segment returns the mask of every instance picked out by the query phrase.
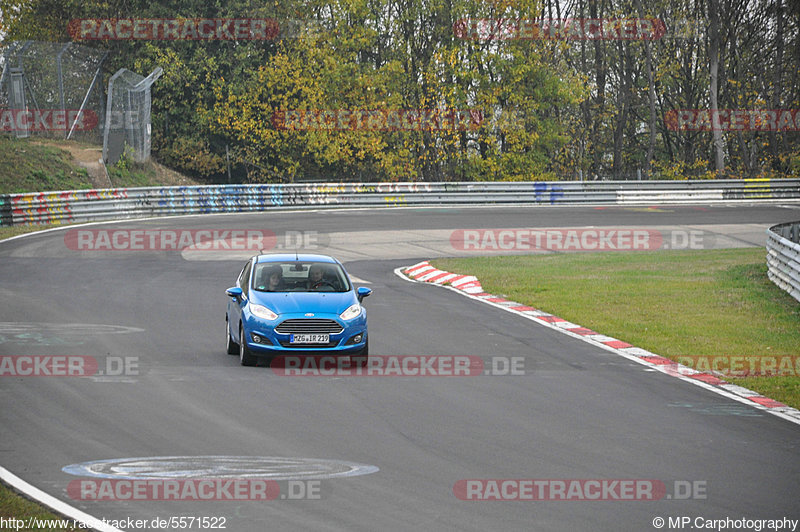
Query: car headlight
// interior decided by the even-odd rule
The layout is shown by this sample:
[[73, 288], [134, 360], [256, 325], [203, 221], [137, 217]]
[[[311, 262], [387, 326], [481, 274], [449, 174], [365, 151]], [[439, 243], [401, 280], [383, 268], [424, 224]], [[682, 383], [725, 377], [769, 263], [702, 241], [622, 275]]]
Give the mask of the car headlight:
[[274, 320], [278, 318], [278, 315], [264, 306], [256, 304], [250, 304], [249, 308], [251, 313], [256, 316], [268, 320]]
[[344, 320], [350, 320], [355, 318], [359, 316], [362, 312], [362, 308], [359, 303], [355, 303], [347, 309], [342, 313], [340, 314], [340, 318]]

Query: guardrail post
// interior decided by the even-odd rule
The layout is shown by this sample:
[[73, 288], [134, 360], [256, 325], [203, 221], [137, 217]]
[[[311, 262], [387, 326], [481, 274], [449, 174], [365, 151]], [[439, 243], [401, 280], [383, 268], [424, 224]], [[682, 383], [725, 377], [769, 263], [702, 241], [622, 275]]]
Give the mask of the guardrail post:
[[10, 196], [6, 194], [2, 194], [0, 197], [0, 226], [8, 226], [13, 225], [13, 221]]

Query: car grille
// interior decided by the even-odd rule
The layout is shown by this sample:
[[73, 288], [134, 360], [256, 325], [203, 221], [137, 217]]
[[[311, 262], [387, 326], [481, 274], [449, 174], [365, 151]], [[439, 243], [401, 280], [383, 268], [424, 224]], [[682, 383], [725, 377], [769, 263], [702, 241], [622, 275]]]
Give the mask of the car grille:
[[279, 341], [280, 345], [286, 348], [301, 349], [316, 349], [321, 350], [336, 347], [340, 341], [333, 340], [326, 344], [307, 344], [291, 343], [288, 341]]
[[307, 319], [292, 319], [286, 320], [281, 323], [275, 328], [275, 332], [282, 334], [306, 334], [310, 333], [325, 334], [338, 334], [343, 331], [343, 327], [337, 322], [331, 319], [316, 319], [311, 318]]

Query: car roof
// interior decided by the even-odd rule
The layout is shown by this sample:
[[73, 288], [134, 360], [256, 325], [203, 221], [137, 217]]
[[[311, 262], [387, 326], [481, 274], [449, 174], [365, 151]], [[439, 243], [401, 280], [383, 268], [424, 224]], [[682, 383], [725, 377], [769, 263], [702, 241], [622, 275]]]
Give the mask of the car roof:
[[298, 261], [303, 262], [322, 262], [335, 264], [339, 262], [332, 257], [326, 255], [316, 254], [311, 254], [277, 253], [275, 254], [266, 254], [258, 255], [256, 262], [259, 263], [284, 262], [294, 262]]

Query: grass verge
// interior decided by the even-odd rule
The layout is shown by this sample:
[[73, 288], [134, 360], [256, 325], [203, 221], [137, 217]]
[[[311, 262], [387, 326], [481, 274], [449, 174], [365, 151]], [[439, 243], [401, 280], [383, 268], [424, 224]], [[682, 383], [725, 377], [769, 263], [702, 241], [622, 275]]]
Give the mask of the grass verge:
[[[9, 518], [25, 521], [25, 526], [17, 528], [21, 531], [42, 532], [75, 532], [88, 530], [72, 527], [72, 520], [54, 514], [42, 506], [25, 498], [0, 482], [0, 517], [4, 518], [7, 524]], [[35, 522], [41, 526], [26, 526]], [[18, 530], [7, 525], [8, 530]], [[57, 526], [60, 524], [68, 526]]]
[[[439, 259], [431, 262], [439, 269], [478, 276], [485, 291], [552, 313], [570, 321], [675, 360], [681, 357], [793, 357], [796, 362], [800, 357], [800, 304], [769, 281], [766, 275], [765, 251], [761, 248], [722, 250], [540, 255], [528, 256]], [[741, 385], [796, 408], [800, 408], [800, 376], [795, 365], [781, 376], [735, 378], [726, 376], [725, 380]]]
[[42, 224], [40, 225], [32, 225], [6, 226], [0, 227], [0, 241], [9, 238], [23, 234], [64, 226], [63, 224]]
[[[202, 183], [151, 161], [144, 163], [133, 163], [130, 152], [126, 152], [116, 164], [108, 167], [108, 179], [98, 162], [101, 151], [101, 146], [79, 141], [48, 138], [40, 136], [20, 139], [0, 133], [0, 194], [108, 188], [110, 179], [111, 188], [123, 188], [161, 186], [198, 185]], [[103, 178], [89, 176], [88, 166], [101, 174]]]
[[53, 143], [38, 140], [21, 139], [0, 135], [0, 193], [15, 193], [81, 189], [91, 188], [91, 182], [86, 170], [73, 163], [71, 154]]

